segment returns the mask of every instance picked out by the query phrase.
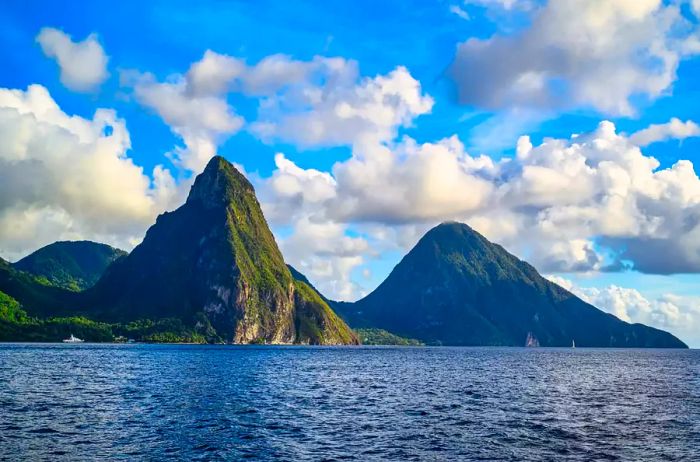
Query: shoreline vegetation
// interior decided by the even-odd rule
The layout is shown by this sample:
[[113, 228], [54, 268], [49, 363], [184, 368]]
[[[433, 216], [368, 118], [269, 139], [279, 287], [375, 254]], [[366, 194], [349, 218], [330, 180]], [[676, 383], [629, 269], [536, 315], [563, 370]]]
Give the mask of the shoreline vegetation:
[[18, 301], [0, 291], [0, 342], [60, 342], [72, 334], [88, 342], [105, 343], [125, 343], [130, 339], [145, 343], [217, 343], [211, 332], [211, 326], [198, 320], [194, 327], [186, 326], [180, 319], [170, 318], [155, 320], [146, 319], [124, 323], [110, 323], [91, 320], [83, 316], [52, 317], [42, 318], [31, 316], [22, 308]]
[[[191, 344], [227, 344], [219, 338], [203, 316], [195, 321], [193, 326], [186, 325], [182, 320], [175, 318], [167, 318], [155, 320], [146, 319], [124, 323], [109, 323], [92, 320], [83, 316], [51, 317], [44, 319], [32, 316], [22, 309], [18, 301], [0, 291], [0, 342], [57, 343], [72, 335], [91, 343], [114, 343]], [[363, 345], [424, 346], [419, 340], [401, 337], [382, 329], [356, 329], [355, 332]], [[250, 345], [267, 345], [263, 338]]]

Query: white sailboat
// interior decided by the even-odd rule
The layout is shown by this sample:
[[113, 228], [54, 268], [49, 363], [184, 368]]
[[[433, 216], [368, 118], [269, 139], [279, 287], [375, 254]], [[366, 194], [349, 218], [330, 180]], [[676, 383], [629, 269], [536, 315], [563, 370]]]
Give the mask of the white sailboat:
[[528, 332], [527, 338], [526, 341], [526, 347], [540, 347], [540, 345], [538, 339], [531, 333], [533, 332]]
[[575, 343], [575, 342], [572, 338], [572, 347], [570, 348], [576, 348]]
[[85, 341], [81, 339], [76, 337], [75, 337], [72, 333], [69, 338], [63, 340], [62, 342], [65, 343], [81, 343]]

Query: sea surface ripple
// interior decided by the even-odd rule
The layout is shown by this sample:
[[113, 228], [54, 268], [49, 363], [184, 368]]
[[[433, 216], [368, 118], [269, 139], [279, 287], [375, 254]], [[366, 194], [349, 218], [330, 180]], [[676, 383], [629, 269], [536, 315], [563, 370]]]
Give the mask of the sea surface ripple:
[[1, 344], [0, 349], [0, 460], [361, 460], [518, 460], [700, 460], [700, 350], [646, 350], [402, 347], [349, 347], [345, 348], [246, 346]]

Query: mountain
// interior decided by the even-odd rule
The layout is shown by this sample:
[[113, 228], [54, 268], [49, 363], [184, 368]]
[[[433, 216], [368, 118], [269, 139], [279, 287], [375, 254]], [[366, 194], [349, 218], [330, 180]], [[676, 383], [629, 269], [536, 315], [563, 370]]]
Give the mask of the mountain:
[[629, 324], [588, 304], [561, 287], [542, 277], [532, 266], [509, 253], [502, 247], [492, 243], [465, 224], [451, 222], [442, 224], [430, 230], [402, 260], [380, 286], [366, 297], [353, 304], [337, 304], [333, 307], [353, 328], [378, 328], [433, 344], [458, 345], [495, 345], [524, 346], [528, 338], [542, 346], [570, 347], [573, 341], [580, 347], [663, 347], [686, 348], [685, 344], [669, 333], [639, 324]]
[[75, 291], [83, 290], [94, 285], [111, 263], [118, 258], [127, 254], [123, 251], [104, 244], [88, 241], [62, 241], [47, 245], [11, 265], [16, 269], [27, 272], [42, 278], [52, 285]]
[[357, 337], [307, 283], [293, 278], [266, 222], [252, 186], [227, 160], [217, 156], [210, 161], [203, 172], [195, 180], [185, 204], [176, 210], [159, 216], [156, 222], [147, 232], [143, 242], [128, 255], [114, 261], [94, 287], [86, 291], [81, 304], [85, 309], [94, 309], [98, 319], [120, 322], [141, 319], [177, 318], [191, 324], [211, 326], [219, 340], [237, 343], [265, 342], [270, 343], [357, 344]]

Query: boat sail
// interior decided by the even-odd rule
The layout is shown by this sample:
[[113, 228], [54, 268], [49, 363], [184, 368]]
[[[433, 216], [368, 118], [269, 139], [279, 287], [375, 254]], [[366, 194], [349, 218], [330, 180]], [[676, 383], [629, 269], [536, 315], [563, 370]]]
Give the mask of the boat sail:
[[533, 332], [528, 332], [528, 333], [525, 346], [528, 347], [539, 347], [540, 345], [538, 339], [531, 333]]
[[575, 343], [575, 342], [572, 338], [572, 347], [570, 348], [576, 348]]

